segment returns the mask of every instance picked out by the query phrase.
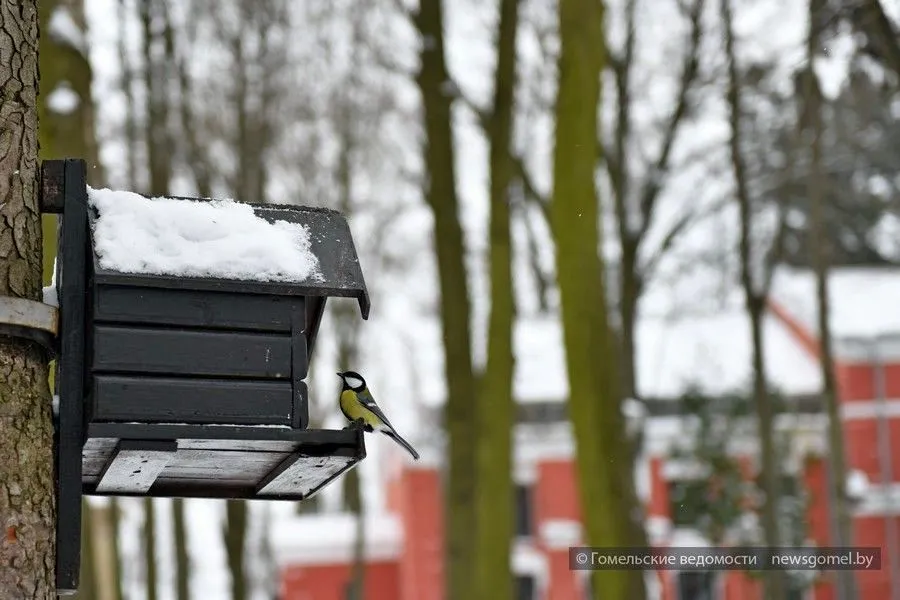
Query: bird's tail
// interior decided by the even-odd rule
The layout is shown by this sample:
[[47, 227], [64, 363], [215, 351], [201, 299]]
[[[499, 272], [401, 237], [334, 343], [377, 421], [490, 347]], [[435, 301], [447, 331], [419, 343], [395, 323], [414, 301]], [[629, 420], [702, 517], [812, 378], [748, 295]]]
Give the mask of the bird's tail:
[[392, 439], [400, 445], [409, 452], [412, 457], [417, 461], [420, 457], [417, 451], [404, 439], [395, 432], [386, 428], [381, 431], [387, 436]]

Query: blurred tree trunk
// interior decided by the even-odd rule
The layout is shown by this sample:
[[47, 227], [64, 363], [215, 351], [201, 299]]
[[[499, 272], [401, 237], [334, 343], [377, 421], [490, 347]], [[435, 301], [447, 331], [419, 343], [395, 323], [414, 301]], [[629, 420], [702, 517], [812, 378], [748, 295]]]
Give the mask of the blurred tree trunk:
[[[729, 80], [727, 90], [730, 126], [730, 152], [740, 218], [740, 248], [741, 280], [750, 321], [752, 343], [753, 393], [758, 423], [758, 432], [761, 449], [761, 476], [764, 499], [762, 521], [765, 541], [768, 546], [780, 546], [778, 510], [781, 496], [780, 483], [781, 468], [775, 454], [775, 415], [773, 399], [769, 393], [765, 369], [763, 333], [763, 323], [768, 284], [759, 280], [761, 275], [769, 280], [769, 273], [763, 274], [754, 265], [755, 260], [753, 238], [753, 217], [746, 164], [743, 153], [741, 98], [741, 85], [736, 57], [731, 0], [721, 0], [721, 10], [725, 33], [725, 45]], [[771, 570], [764, 573], [765, 597], [774, 600], [785, 600], [787, 592], [785, 572]]]
[[224, 540], [228, 567], [231, 577], [231, 600], [247, 600], [247, 584], [245, 570], [245, 552], [247, 532], [247, 502], [242, 500], [230, 500], [225, 502], [226, 506], [226, 519], [224, 527]]
[[[364, 600], [365, 580], [365, 508], [361, 486], [360, 467], [356, 467], [348, 472], [343, 478], [343, 497], [345, 509], [355, 515], [356, 524], [352, 557], [352, 567], [345, 600]], [[335, 208], [350, 219], [353, 213], [352, 194], [352, 160], [356, 145], [352, 130], [352, 115], [345, 99], [334, 99], [338, 103], [338, 112], [336, 118], [341, 147], [338, 162], [336, 176], [338, 202]], [[346, 300], [332, 303], [332, 309], [337, 337], [337, 363], [340, 370], [353, 370], [359, 359], [359, 332], [354, 305]]]
[[138, 168], [136, 151], [138, 143], [138, 132], [136, 116], [136, 105], [133, 88], [134, 82], [134, 75], [127, 49], [127, 21], [128, 15], [127, 0], [119, 0], [117, 7], [118, 33], [117, 45], [118, 57], [121, 64], [122, 72], [120, 84], [125, 96], [125, 119], [124, 134], [126, 149], [126, 182], [129, 189], [136, 189], [138, 184]]
[[514, 95], [516, 84], [516, 42], [518, 27], [518, 0], [500, 0], [493, 110], [488, 126], [490, 149], [490, 309], [486, 371], [480, 383], [478, 409], [478, 485], [476, 491], [478, 529], [473, 550], [477, 581], [477, 597], [483, 600], [513, 599], [513, 578], [510, 572], [510, 556], [512, 549], [514, 507], [512, 449], [515, 420], [515, 404], [513, 396], [513, 326], [515, 307], [512, 277], [512, 251], [510, 227], [510, 203], [509, 190], [512, 177], [511, 152]]
[[[168, 196], [171, 178], [173, 146], [169, 124], [169, 65], [172, 58], [170, 47], [166, 42], [165, 27], [161, 33], [156, 25], [165, 14], [166, 8], [162, 0], [148, 0], [140, 3], [140, 19], [142, 31], [143, 76], [146, 98], [146, 121], [145, 138], [147, 153], [148, 193], [153, 196]], [[146, 562], [146, 571], [147, 600], [157, 600], [158, 592], [154, 502], [152, 498], [145, 498], [144, 555]], [[163, 46], [163, 53], [158, 49]]]
[[[87, 175], [89, 184], [97, 186], [105, 182], [104, 171], [99, 162], [99, 151], [95, 133], [94, 105], [91, 94], [92, 72], [84, 44], [86, 33], [82, 0], [42, 0], [38, 5], [38, 15], [41, 32], [39, 61], [42, 90], [38, 104], [40, 124], [39, 137], [41, 159], [84, 158], [88, 165]], [[43, 263], [44, 282], [49, 283], [56, 254], [57, 215], [42, 215], [44, 248]], [[82, 38], [65, 37], [66, 30], [58, 26], [51, 28], [50, 21], [55, 14], [58, 23], [67, 19], [76, 26], [75, 30]], [[51, 98], [58, 102], [50, 103]]]
[[[809, 19], [810, 27], [807, 39], [807, 71], [804, 76], [804, 105], [802, 128], [810, 149], [810, 165], [807, 177], [807, 193], [810, 204], [810, 220], [812, 263], [815, 271], [820, 349], [820, 360], [823, 383], [823, 396], [828, 416], [828, 458], [833, 546], [852, 546], [852, 527], [846, 492], [846, 465], [845, 448], [834, 364], [830, 323], [830, 305], [828, 293], [828, 267], [830, 259], [830, 246], [828, 237], [825, 233], [825, 198], [822, 186], [822, 118], [821, 114], [822, 98], [817, 76], [812, 66], [820, 44], [819, 38], [821, 13], [821, 0], [809, 0]], [[842, 600], [856, 600], [854, 573], [850, 571], [837, 571], [837, 599]]]
[[87, 514], [91, 516], [89, 522], [83, 526], [84, 535], [91, 537], [92, 550], [89, 555], [83, 553], [83, 557], [92, 556], [94, 581], [93, 586], [94, 592], [90, 594], [85, 592], [83, 598], [93, 600], [118, 600], [120, 596], [120, 580], [116, 555], [117, 551], [116, 536], [116, 523], [113, 519], [114, 514], [110, 504], [98, 506], [85, 501], [88, 506]]
[[156, 545], [155, 531], [156, 533], [155, 520], [154, 499], [146, 496], [142, 501], [145, 519], [142, 532], [143, 548], [145, 567], [145, 574], [146, 596], [147, 600], [157, 600], [158, 594]]
[[92, 526], [93, 510], [85, 498], [82, 503], [82, 525], [81, 548], [81, 559], [78, 592], [75, 596], [78, 600], [97, 600], [96, 574], [98, 565], [95, 559]]
[[687, 122], [693, 101], [690, 93], [697, 82], [702, 25], [701, 20], [706, 0], [692, 0], [681, 5], [690, 25], [689, 39], [683, 57], [674, 106], [662, 126], [660, 150], [647, 167], [645, 179], [633, 181], [633, 157], [629, 154], [635, 145], [631, 125], [632, 119], [631, 108], [636, 90], [632, 89], [632, 75], [635, 68], [634, 51], [637, 34], [637, 0], [628, 0], [625, 6], [626, 35], [623, 53], [612, 61], [617, 100], [613, 148], [609, 156], [604, 157], [611, 183], [621, 255], [619, 274], [619, 311], [621, 319], [622, 370], [624, 382], [623, 395], [634, 398], [638, 397], [636, 363], [637, 344], [636, 333], [639, 303], [644, 291], [645, 283], [663, 254], [667, 252], [692, 221], [692, 213], [688, 212], [667, 230], [652, 259], [641, 261], [639, 257], [647, 244], [647, 235], [657, 210], [658, 202], [672, 168], [673, 150], [677, 136]]
[[475, 492], [477, 433], [476, 414], [476, 384], [472, 366], [469, 293], [466, 269], [463, 231], [460, 223], [454, 160], [454, 145], [451, 121], [452, 87], [445, 60], [443, 12], [443, 1], [422, 2], [413, 20], [423, 42], [416, 81], [422, 98], [424, 114], [426, 184], [425, 196], [434, 216], [434, 239], [439, 283], [441, 319], [445, 357], [445, 378], [448, 389], [444, 420], [448, 437], [449, 472], [445, 480], [445, 547], [447, 600], [466, 600], [474, 596], [475, 567], [470, 541], [477, 538]]
[[116, 592], [114, 597], [118, 600], [125, 600], [126, 596], [124, 592], [123, 579], [123, 572], [121, 556], [121, 550], [119, 542], [119, 525], [121, 521], [121, 507], [120, 502], [116, 497], [111, 497], [109, 507], [110, 532], [111, 536], [110, 540], [113, 564], [112, 565], [115, 576]]
[[190, 596], [189, 585], [189, 577], [190, 563], [188, 551], [188, 543], [185, 522], [185, 501], [180, 498], [175, 498], [172, 503], [174, 543], [175, 549], [175, 568], [176, 600], [189, 600]]
[[851, 10], [853, 14], [851, 20], [855, 28], [865, 34], [868, 39], [867, 51], [880, 61], [898, 77], [900, 77], [900, 35], [879, 0], [861, 0], [851, 4]]
[[[0, 440], [0, 512], [3, 519], [0, 541], [0, 598], [12, 600], [48, 600], [56, 597], [54, 576], [55, 536], [53, 429], [47, 355], [37, 344], [17, 338], [0, 337]], [[0, 29], [4, 34], [0, 42], [3, 102], [0, 106], [0, 158], [0, 295], [40, 301], [42, 284], [42, 229], [38, 201], [38, 8], [33, 0], [3, 1], [0, 13]]]
[[[172, 169], [172, 154], [174, 147], [169, 120], [171, 66], [174, 62], [173, 51], [171, 44], [171, 33], [166, 17], [166, 7], [163, 0], [146, 0], [139, 3], [142, 32], [144, 68], [143, 76], [146, 96], [147, 119], [146, 124], [147, 163], [149, 178], [149, 194], [156, 196], [168, 195]], [[166, 24], [161, 33], [154, 24], [161, 21]]]
[[[560, 0], [559, 7], [560, 40], [559, 83], [555, 109], [556, 131], [553, 165], [553, 194], [550, 209], [552, 230], [556, 245], [556, 260], [570, 394], [570, 411], [576, 443], [580, 494], [584, 517], [586, 543], [599, 546], [630, 546], [643, 535], [632, 478], [631, 454], [621, 409], [621, 379], [616, 357], [616, 347], [608, 321], [604, 269], [597, 251], [600, 246], [599, 214], [594, 175], [599, 154], [597, 105], [600, 99], [600, 75], [605, 61], [604, 38], [604, 4], [597, 0]], [[592, 588], [595, 599], [632, 600], [646, 597], [642, 571], [594, 571]]]

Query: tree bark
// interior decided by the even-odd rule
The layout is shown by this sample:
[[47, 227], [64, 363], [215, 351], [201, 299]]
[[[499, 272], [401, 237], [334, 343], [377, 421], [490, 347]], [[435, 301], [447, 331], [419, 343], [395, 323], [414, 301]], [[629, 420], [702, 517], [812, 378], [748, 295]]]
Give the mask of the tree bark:
[[512, 550], [514, 502], [512, 447], [515, 422], [515, 402], [513, 396], [513, 326], [515, 307], [512, 277], [512, 258], [509, 187], [512, 178], [511, 151], [514, 97], [516, 82], [516, 42], [518, 27], [518, 0], [501, 0], [498, 30], [497, 63], [494, 85], [493, 112], [488, 123], [490, 172], [490, 292], [491, 304], [488, 329], [487, 367], [482, 379], [477, 406], [478, 411], [478, 483], [476, 496], [478, 528], [474, 553], [476, 557], [477, 597], [485, 600], [513, 598], [513, 579], [510, 575], [510, 554]]
[[[576, 443], [580, 493], [587, 543], [599, 546], [628, 546], [643, 533], [632, 480], [632, 459], [621, 410], [621, 378], [608, 319], [604, 271], [600, 256], [600, 219], [594, 176], [599, 155], [597, 107], [600, 99], [600, 75], [605, 61], [604, 26], [604, 4], [598, 0], [560, 0], [559, 9], [561, 47], [559, 57], [559, 84], [555, 109], [556, 135], [553, 163], [553, 201], [550, 208], [553, 234], [556, 245], [556, 259], [570, 395], [570, 411]], [[594, 598], [631, 600], [646, 597], [642, 571], [602, 571], [592, 572]]]
[[[763, 287], [763, 281], [755, 281], [753, 266], [754, 254], [752, 241], [753, 219], [750, 194], [747, 183], [747, 170], [742, 148], [742, 130], [740, 84], [735, 52], [731, 0], [721, 0], [721, 10], [725, 35], [728, 74], [727, 101], [729, 108], [730, 134], [729, 144], [740, 217], [740, 249], [741, 279], [746, 305], [750, 320], [752, 343], [753, 393], [758, 425], [758, 432], [761, 449], [761, 474], [764, 499], [762, 521], [765, 540], [768, 546], [780, 546], [778, 511], [780, 496], [780, 467], [775, 455], [774, 436], [775, 415], [772, 398], [768, 390], [764, 359], [763, 324], [766, 291]], [[766, 571], [764, 581], [765, 597], [774, 600], [786, 599], [786, 578], [781, 571]]]
[[[36, 343], [4, 336], [0, 338], [0, 441], [0, 571], [0, 598], [12, 600], [49, 600], [55, 598], [55, 529], [53, 433], [46, 353]], [[0, 87], [3, 93], [0, 103], [0, 295], [39, 300], [42, 286], [42, 247], [41, 219], [38, 203], [38, 106], [38, 13], [34, 0], [3, 0], [0, 4], [0, 54]]]
[[445, 60], [443, 13], [443, 2], [436, 0], [422, 3], [414, 21], [423, 41], [420, 66], [416, 80], [422, 97], [424, 113], [426, 186], [425, 196], [434, 216], [434, 240], [438, 271], [441, 319], [445, 357], [445, 376], [448, 392], [445, 408], [445, 420], [448, 438], [449, 469], [445, 491], [445, 524], [446, 596], [448, 600], [465, 600], [474, 596], [475, 567], [470, 542], [476, 534], [475, 487], [477, 430], [476, 424], [475, 379], [472, 367], [470, 328], [469, 288], [464, 260], [465, 250], [457, 197], [451, 114], [452, 97], [448, 90], [450, 81]]

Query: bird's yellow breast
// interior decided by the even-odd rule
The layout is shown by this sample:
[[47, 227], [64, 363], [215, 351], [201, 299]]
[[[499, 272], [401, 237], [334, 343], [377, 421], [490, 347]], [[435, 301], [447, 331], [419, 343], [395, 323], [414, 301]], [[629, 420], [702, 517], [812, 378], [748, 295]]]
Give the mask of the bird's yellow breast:
[[350, 420], [362, 419], [368, 424], [374, 427], [379, 425], [379, 421], [374, 414], [362, 405], [359, 401], [355, 392], [349, 389], [342, 391], [340, 398], [340, 407], [344, 415]]

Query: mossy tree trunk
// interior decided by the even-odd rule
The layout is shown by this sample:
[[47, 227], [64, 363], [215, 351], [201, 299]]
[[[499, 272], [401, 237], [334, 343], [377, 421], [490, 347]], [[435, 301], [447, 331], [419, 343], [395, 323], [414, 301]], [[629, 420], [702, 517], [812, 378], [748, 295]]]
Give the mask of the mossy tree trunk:
[[[556, 245], [556, 260], [570, 393], [570, 411], [576, 443], [580, 494], [586, 542], [600, 546], [626, 546], [641, 535], [640, 511], [634, 510], [637, 505], [632, 478], [631, 453], [625, 431], [621, 405], [621, 375], [616, 358], [616, 346], [608, 321], [604, 269], [598, 253], [600, 245], [599, 210], [595, 185], [595, 167], [599, 156], [597, 107], [600, 99], [600, 74], [605, 61], [604, 38], [604, 4], [598, 0], [559, 0], [559, 17], [561, 45], [558, 64], [559, 82], [555, 109], [556, 133], [553, 162], [553, 195], [550, 209], [552, 230]], [[593, 597], [608, 600], [634, 600], [646, 596], [642, 571], [597, 571], [593, 573]]]
[[424, 159], [426, 172], [425, 198], [434, 216], [434, 242], [437, 261], [446, 380], [448, 389], [444, 420], [448, 437], [448, 474], [445, 480], [445, 571], [446, 599], [451, 600], [466, 600], [474, 596], [475, 566], [470, 540], [477, 536], [475, 494], [477, 431], [476, 420], [476, 384], [472, 366], [470, 322], [469, 288], [465, 266], [465, 248], [457, 195], [451, 115], [452, 96], [448, 91], [450, 81], [445, 58], [443, 12], [443, 1], [422, 2], [413, 20], [423, 42], [416, 81], [422, 98], [425, 139]]
[[[53, 432], [46, 352], [35, 343], [11, 337], [0, 337], [0, 444], [0, 558], [0, 598], [11, 600], [55, 600], [55, 525]], [[38, 203], [38, 9], [34, 0], [3, 0], [0, 4], [0, 54], [0, 86], [3, 100], [0, 104], [0, 295], [40, 301], [42, 284], [42, 243], [41, 218]]]
[[515, 307], [512, 277], [512, 249], [510, 227], [510, 184], [512, 176], [510, 147], [512, 138], [513, 106], [516, 78], [516, 40], [518, 28], [518, 0], [501, 0], [493, 108], [488, 127], [490, 150], [490, 221], [489, 225], [491, 306], [488, 328], [488, 354], [486, 371], [482, 377], [478, 405], [478, 448], [477, 527], [474, 550], [477, 581], [477, 597], [483, 600], [508, 599], [513, 598], [513, 579], [510, 572], [510, 557], [512, 549], [514, 504], [512, 451], [515, 411], [512, 385], [514, 364], [513, 345], [513, 326]]

